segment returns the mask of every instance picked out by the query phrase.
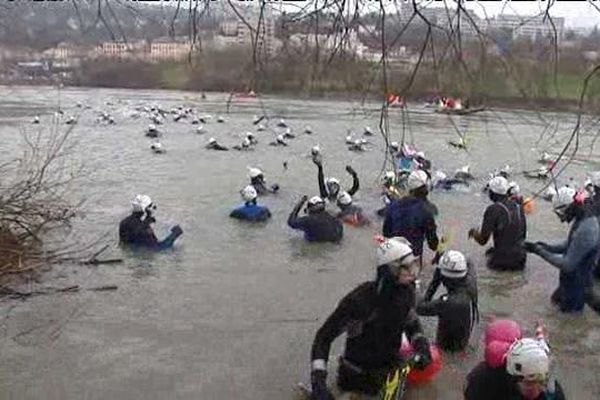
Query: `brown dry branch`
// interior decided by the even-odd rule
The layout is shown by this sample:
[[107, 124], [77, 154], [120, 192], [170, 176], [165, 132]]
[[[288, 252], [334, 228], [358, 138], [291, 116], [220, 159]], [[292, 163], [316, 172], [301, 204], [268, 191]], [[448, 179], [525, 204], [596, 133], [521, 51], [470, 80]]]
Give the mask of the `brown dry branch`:
[[43, 128], [35, 132], [21, 131], [24, 149], [20, 157], [0, 165], [0, 261], [0, 285], [5, 282], [7, 276], [36, 270], [45, 265], [60, 262], [68, 258], [74, 259], [92, 246], [63, 243], [51, 245], [47, 239], [52, 237], [51, 233], [70, 228], [72, 220], [78, 215], [82, 202], [75, 202], [69, 194], [71, 189], [83, 175], [83, 167], [71, 159], [77, 142], [72, 134], [75, 125], [70, 126], [62, 133], [57, 117], [48, 129]]

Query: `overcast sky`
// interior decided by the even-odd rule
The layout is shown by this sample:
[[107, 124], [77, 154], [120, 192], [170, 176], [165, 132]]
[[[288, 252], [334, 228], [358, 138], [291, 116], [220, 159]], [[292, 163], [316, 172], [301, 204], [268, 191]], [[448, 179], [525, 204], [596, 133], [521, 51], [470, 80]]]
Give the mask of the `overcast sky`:
[[[552, 5], [550, 15], [553, 16], [566, 18], [565, 24], [570, 27], [592, 27], [596, 25], [600, 25], [600, 0], [595, 0], [591, 2], [585, 1], [557, 1]], [[476, 12], [479, 16], [484, 17], [483, 8], [490, 18], [502, 12], [505, 14], [529, 15], [536, 14], [545, 10], [547, 6], [547, 1], [488, 1], [484, 2], [466, 1], [467, 7]], [[443, 2], [438, 2], [434, 1], [432, 7], [437, 3], [443, 4]], [[595, 7], [589, 3], [594, 3]]]

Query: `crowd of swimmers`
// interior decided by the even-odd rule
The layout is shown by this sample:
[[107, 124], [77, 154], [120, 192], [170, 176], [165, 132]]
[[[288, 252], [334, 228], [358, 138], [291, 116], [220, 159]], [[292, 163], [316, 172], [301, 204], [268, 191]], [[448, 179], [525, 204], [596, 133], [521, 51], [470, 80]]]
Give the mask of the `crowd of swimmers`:
[[[450, 177], [440, 171], [432, 171], [430, 162], [422, 152], [391, 142], [388, 147], [394, 157], [396, 169], [385, 172], [382, 181], [382, 207], [376, 213], [384, 219], [375, 255], [374, 279], [360, 284], [341, 299], [334, 310], [316, 332], [311, 351], [311, 397], [316, 400], [333, 399], [327, 381], [329, 355], [333, 341], [346, 332], [346, 345], [338, 365], [336, 391], [378, 395], [387, 375], [399, 362], [398, 352], [403, 336], [411, 343], [416, 369], [423, 369], [432, 361], [432, 347], [421, 326], [420, 317], [438, 317], [435, 344], [445, 352], [463, 351], [468, 345], [473, 328], [479, 321], [478, 293], [476, 267], [467, 256], [459, 250], [447, 248], [447, 238], [439, 237], [436, 221], [438, 209], [429, 199], [430, 190], [449, 190], [455, 187], [472, 185], [474, 179], [467, 166], [458, 170]], [[561, 222], [571, 224], [566, 240], [556, 243], [530, 240], [527, 236], [527, 213], [531, 211], [531, 204], [521, 196], [519, 185], [509, 180], [511, 170], [507, 166], [495, 172], [483, 189], [489, 197], [490, 205], [484, 210], [480, 227], [468, 229], [467, 237], [484, 247], [492, 239], [493, 245], [485, 252], [487, 267], [499, 271], [524, 271], [529, 254], [535, 254], [559, 270], [558, 285], [549, 298], [560, 311], [567, 313], [581, 312], [586, 304], [600, 314], [600, 302], [594, 293], [594, 275], [599, 278], [600, 238], [600, 172], [591, 173], [583, 188], [567, 186], [554, 189], [551, 198], [554, 212]], [[468, 374], [464, 389], [465, 400], [513, 399], [544, 400], [567, 398], [561, 386], [550, 374], [551, 355], [544, 326], [537, 326], [533, 335], [526, 337], [515, 321], [495, 320], [485, 330], [485, 359]], [[287, 223], [290, 228], [301, 231], [308, 242], [341, 242], [345, 226], [373, 225], [362, 209], [352, 201], [360, 186], [358, 174], [349, 164], [346, 168], [353, 184], [345, 190], [337, 178], [325, 176], [322, 153], [316, 146], [311, 153], [317, 172], [318, 195], [301, 197], [290, 212]], [[121, 222], [119, 229], [120, 242], [126, 245], [162, 250], [171, 247], [183, 231], [176, 225], [165, 239], [159, 240], [153, 231], [155, 205], [148, 195], [137, 195], [132, 202], [132, 214]], [[243, 203], [230, 212], [230, 218], [263, 223], [271, 218], [271, 211], [259, 202], [259, 197], [279, 193], [279, 184], [268, 184], [262, 169], [248, 168], [249, 183], [240, 192]], [[417, 278], [425, 264], [423, 258], [425, 245], [435, 254], [433, 276], [422, 295], [417, 288]], [[255, 138], [248, 134], [241, 146], [252, 146]], [[209, 141], [209, 148], [223, 150], [217, 142]], [[436, 296], [441, 285], [445, 293]]]

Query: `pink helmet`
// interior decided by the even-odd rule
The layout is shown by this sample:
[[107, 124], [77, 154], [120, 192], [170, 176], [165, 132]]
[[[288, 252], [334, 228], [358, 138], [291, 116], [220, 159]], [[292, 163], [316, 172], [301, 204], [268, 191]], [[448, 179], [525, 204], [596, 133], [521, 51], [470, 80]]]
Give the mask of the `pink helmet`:
[[515, 341], [522, 338], [522, 333], [520, 327], [515, 321], [498, 319], [491, 322], [488, 325], [485, 332], [485, 360], [488, 366], [495, 368], [503, 366], [505, 363], [505, 356], [509, 348], [512, 344]]

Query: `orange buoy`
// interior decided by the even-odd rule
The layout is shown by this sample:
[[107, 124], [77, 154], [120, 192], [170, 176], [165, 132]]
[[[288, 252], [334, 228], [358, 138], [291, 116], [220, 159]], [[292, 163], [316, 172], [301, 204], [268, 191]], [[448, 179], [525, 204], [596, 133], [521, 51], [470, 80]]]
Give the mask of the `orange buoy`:
[[525, 198], [523, 201], [523, 209], [526, 214], [531, 214], [534, 212], [535, 208], [535, 204], [533, 199], [531, 198]]

